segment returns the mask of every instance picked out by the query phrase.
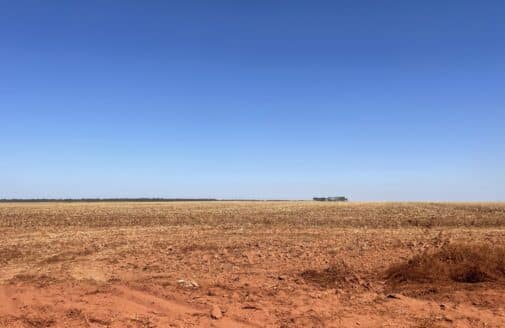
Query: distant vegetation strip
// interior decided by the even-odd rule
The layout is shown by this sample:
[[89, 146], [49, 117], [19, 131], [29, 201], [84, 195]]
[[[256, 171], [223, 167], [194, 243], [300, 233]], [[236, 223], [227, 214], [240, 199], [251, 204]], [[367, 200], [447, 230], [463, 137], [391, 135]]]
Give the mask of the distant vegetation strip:
[[41, 198], [39, 199], [0, 199], [0, 202], [168, 202], [191, 201], [218, 201], [218, 199], [210, 198], [85, 198], [77, 199], [73, 198], [69, 199], [51, 199]]
[[4, 203], [19, 202], [23, 203], [38, 202], [189, 202], [196, 201], [200, 202], [215, 201], [254, 201], [261, 202], [265, 201], [272, 202], [297, 201], [302, 201], [300, 200], [270, 199], [227, 199], [205, 198], [83, 198], [79, 199], [75, 198], [63, 199], [49, 199], [43, 198], [37, 199], [0, 199], [0, 203]]

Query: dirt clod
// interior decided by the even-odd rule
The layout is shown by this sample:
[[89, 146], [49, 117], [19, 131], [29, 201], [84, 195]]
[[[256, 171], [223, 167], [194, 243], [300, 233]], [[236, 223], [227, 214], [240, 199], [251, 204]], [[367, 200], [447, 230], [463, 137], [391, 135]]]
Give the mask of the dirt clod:
[[178, 281], [177, 279], [177, 284], [181, 287], [183, 288], [194, 289], [199, 287], [199, 284], [192, 280], [179, 279]]
[[224, 316], [223, 315], [221, 308], [216, 305], [215, 304], [212, 308], [211, 312], [211, 316], [212, 318], [218, 320], [216, 319], [220, 319]]

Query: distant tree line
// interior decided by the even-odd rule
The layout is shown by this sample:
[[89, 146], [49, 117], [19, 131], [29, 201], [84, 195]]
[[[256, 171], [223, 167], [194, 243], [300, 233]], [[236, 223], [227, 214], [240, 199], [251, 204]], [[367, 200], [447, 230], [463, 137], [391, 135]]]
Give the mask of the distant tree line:
[[0, 202], [165, 202], [188, 201], [216, 201], [219, 199], [209, 198], [79, 198], [81, 199], [73, 198], [60, 199], [38, 198], [34, 198], [32, 199], [0, 199]]

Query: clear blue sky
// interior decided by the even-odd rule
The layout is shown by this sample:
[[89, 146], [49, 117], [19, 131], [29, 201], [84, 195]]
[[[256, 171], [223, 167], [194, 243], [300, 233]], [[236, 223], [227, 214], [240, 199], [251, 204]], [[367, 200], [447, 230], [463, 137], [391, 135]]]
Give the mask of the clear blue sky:
[[0, 1], [0, 198], [43, 197], [154, 197], [309, 198], [318, 195], [347, 195], [353, 200], [505, 200], [505, 1], [102, 1]]

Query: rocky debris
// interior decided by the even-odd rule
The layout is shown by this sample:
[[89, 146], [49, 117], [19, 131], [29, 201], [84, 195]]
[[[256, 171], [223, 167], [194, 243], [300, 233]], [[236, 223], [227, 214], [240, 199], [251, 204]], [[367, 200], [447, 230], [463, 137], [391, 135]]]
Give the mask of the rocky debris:
[[358, 278], [358, 284], [366, 289], [370, 289], [372, 288], [371, 284], [367, 281], [364, 280], [360, 278]]
[[250, 252], [243, 252], [242, 255], [244, 257], [247, 259], [247, 263], [251, 265], [255, 264], [255, 258], [254, 260], [255, 254], [256, 253], [248, 251]]
[[397, 294], [388, 294], [386, 297], [390, 299], [401, 299], [401, 295]]
[[192, 280], [188, 280], [180, 279], [176, 281], [178, 282], [177, 283], [180, 287], [185, 288], [190, 288], [195, 289], [199, 287], [199, 284]]
[[216, 319], [217, 320], [223, 317], [223, 313], [221, 309], [217, 305], [213, 305], [211, 312], [211, 314], [210, 314], [212, 319]]

